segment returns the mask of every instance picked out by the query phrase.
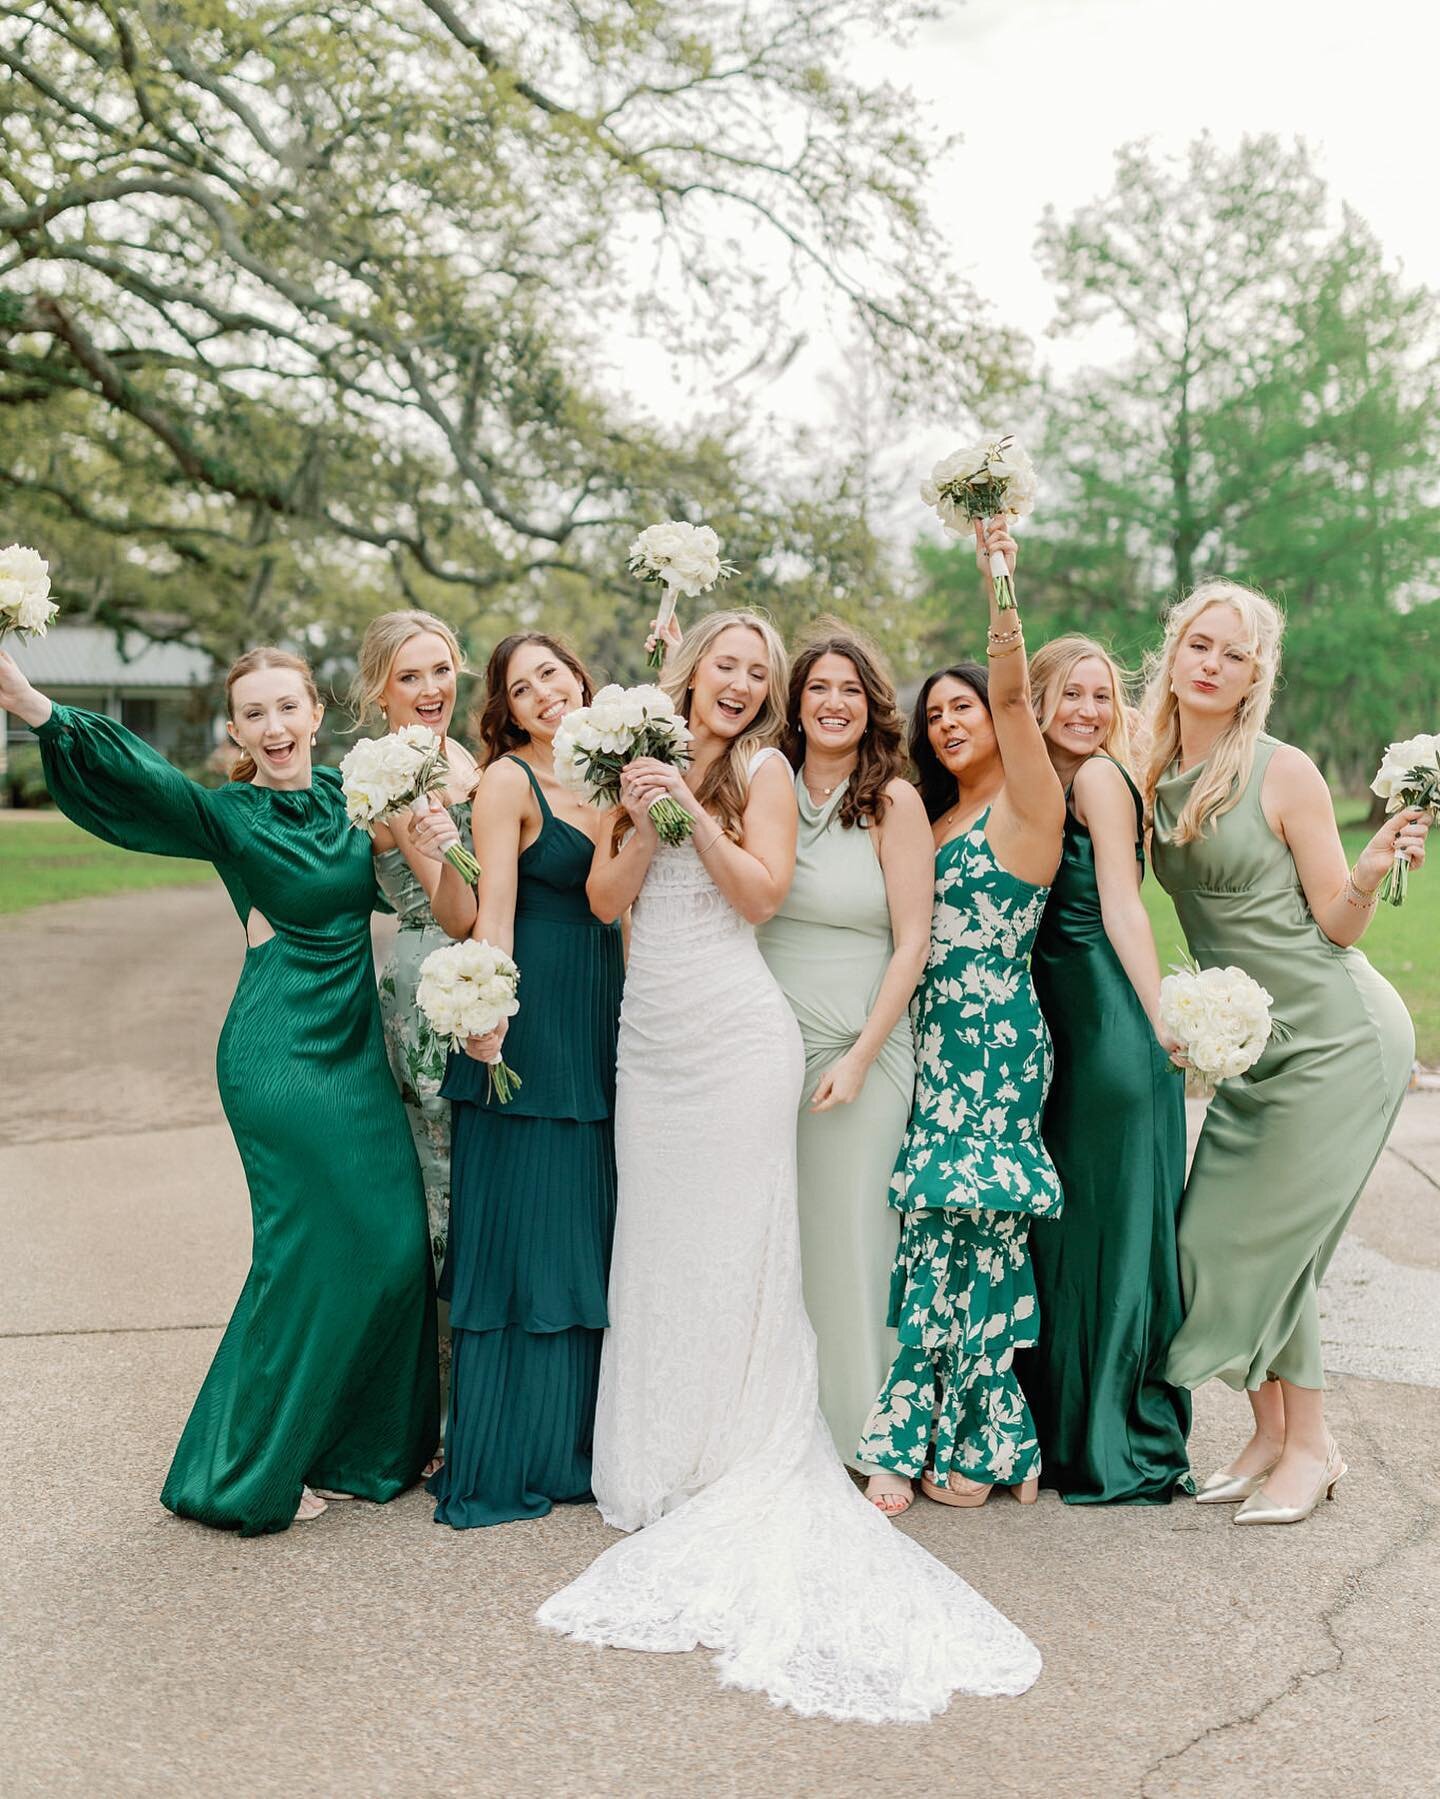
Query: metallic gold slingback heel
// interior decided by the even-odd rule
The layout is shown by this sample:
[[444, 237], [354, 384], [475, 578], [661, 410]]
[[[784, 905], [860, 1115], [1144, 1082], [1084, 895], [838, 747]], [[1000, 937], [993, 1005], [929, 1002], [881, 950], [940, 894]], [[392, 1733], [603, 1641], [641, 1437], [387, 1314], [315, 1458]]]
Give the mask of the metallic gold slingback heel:
[[1348, 1468], [1337, 1447], [1332, 1446], [1332, 1452], [1321, 1478], [1308, 1500], [1294, 1506], [1284, 1506], [1274, 1501], [1262, 1490], [1249, 1498], [1236, 1514], [1232, 1522], [1238, 1525], [1291, 1524], [1303, 1521], [1313, 1513], [1321, 1499], [1333, 1500], [1336, 1487]]
[[1273, 1461], [1254, 1475], [1235, 1475], [1224, 1469], [1208, 1477], [1194, 1496], [1196, 1504], [1226, 1504], [1244, 1502], [1257, 1493], [1275, 1465]]

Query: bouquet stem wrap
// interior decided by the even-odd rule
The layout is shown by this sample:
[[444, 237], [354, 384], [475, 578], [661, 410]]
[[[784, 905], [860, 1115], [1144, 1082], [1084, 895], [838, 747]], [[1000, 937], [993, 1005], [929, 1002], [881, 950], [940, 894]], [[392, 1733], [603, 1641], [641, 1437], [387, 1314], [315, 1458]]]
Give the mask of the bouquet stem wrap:
[[676, 609], [677, 591], [673, 584], [667, 581], [663, 585], [662, 596], [658, 608], [654, 643], [647, 657], [647, 664], [652, 671], [662, 671], [666, 655], [666, 646], [663, 636], [664, 629], [673, 617]]
[[[478, 881], [482, 871], [477, 859], [462, 843], [458, 842], [445, 849], [444, 858], [460, 875], [467, 885], [474, 886]], [[430, 810], [430, 794], [416, 796], [411, 803], [412, 814], [417, 818], [427, 816]]]

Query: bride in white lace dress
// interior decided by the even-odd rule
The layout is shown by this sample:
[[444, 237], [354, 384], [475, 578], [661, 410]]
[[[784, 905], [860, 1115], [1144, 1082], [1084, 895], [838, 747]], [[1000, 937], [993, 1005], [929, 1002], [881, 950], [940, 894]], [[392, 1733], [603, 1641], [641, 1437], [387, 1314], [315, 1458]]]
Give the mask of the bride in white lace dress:
[[[635, 904], [620, 1039], [616, 1121], [619, 1203], [595, 1434], [593, 1485], [605, 1521], [629, 1533], [538, 1612], [540, 1622], [587, 1642], [663, 1652], [711, 1647], [724, 1683], [763, 1692], [805, 1715], [878, 1722], [922, 1720], [943, 1709], [953, 1693], [1020, 1694], [1037, 1678], [1041, 1657], [1024, 1635], [963, 1581], [895, 1528], [859, 1493], [838, 1459], [818, 1406], [815, 1339], [802, 1302], [795, 1172], [796, 1113], [803, 1080], [803, 1050], [792, 1012], [758, 952], [753, 927], [778, 907], [793, 872], [796, 825], [792, 775], [775, 749], [786, 685], [784, 649], [770, 625], [747, 613], [718, 613], [698, 622], [672, 657], [663, 682], [690, 719], [696, 756], [686, 778], [649, 760], [627, 770], [624, 799], [634, 827], [612, 859], [603, 846], [589, 885], [593, 907], [604, 918]], [[669, 791], [697, 820], [691, 842], [659, 846], [646, 808]]]

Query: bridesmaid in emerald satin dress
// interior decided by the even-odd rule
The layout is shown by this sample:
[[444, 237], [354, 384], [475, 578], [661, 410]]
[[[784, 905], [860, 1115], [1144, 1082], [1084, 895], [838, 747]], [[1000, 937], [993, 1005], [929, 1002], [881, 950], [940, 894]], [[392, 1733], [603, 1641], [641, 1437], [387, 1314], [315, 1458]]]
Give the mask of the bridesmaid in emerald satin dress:
[[[491, 656], [479, 729], [486, 763], [475, 810], [475, 852], [483, 868], [474, 934], [511, 952], [520, 970], [519, 1013], [502, 1029], [450, 1056], [443, 1092], [453, 1109], [451, 1236], [442, 1289], [450, 1304], [453, 1353], [445, 1464], [430, 1482], [437, 1520], [460, 1529], [544, 1516], [554, 1504], [589, 1499], [594, 1415], [616, 1199], [613, 1117], [616, 1052], [623, 971], [621, 928], [595, 919], [585, 892], [597, 841], [610, 819], [557, 786], [551, 744], [562, 717], [591, 697], [590, 679], [575, 658], [547, 636], [523, 632], [503, 639]], [[486, 1063], [499, 1057], [501, 1044], [522, 1085], [504, 1105], [489, 1096]], [[467, 934], [468, 909], [449, 885], [436, 891], [436, 915], [456, 936]]]
[[1279, 662], [1282, 617], [1269, 600], [1235, 583], [1213, 580], [1175, 606], [1146, 696], [1155, 872], [1176, 905], [1191, 952], [1202, 967], [1238, 965], [1269, 991], [1277, 1027], [1259, 1061], [1244, 1076], [1222, 1082], [1210, 1104], [1181, 1206], [1179, 1248], [1185, 1317], [1168, 1354], [1167, 1378], [1192, 1389], [1215, 1377], [1248, 1394], [1255, 1426], [1248, 1444], [1196, 1496], [1203, 1504], [1241, 1503], [1234, 1522], [1249, 1525], [1299, 1523], [1334, 1489], [1347, 1466], [1325, 1423], [1317, 1288], [1392, 1126], [1412, 1070], [1415, 1037], [1404, 1003], [1355, 946], [1374, 916], [1378, 887], [1399, 846], [1417, 867], [1424, 859], [1425, 818], [1399, 812], [1376, 833], [1348, 871], [1327, 785], [1308, 756], [1263, 734]]
[[403, 1111], [385, 1060], [371, 956], [370, 919], [376, 892], [370, 842], [349, 826], [337, 771], [310, 767], [310, 744], [322, 712], [307, 664], [283, 651], [262, 648], [239, 659], [226, 680], [231, 734], [246, 753], [230, 784], [214, 792], [200, 787], [112, 720], [48, 702], [0, 652], [0, 705], [36, 727], [51, 795], [75, 823], [118, 847], [212, 861], [245, 925], [249, 947], [216, 1054], [219, 1091], [249, 1183], [254, 1229], [253, 1261], [246, 1283], [183, 1433], [161, 1499], [179, 1515], [251, 1536], [275, 1531], [325, 1510], [314, 1490], [384, 1502], [416, 1481], [438, 1435], [434, 1299], [420, 1178]]
[[756, 932], [761, 952], [797, 1017], [806, 1053], [806, 1078], [798, 1121], [798, 1198], [805, 1307], [817, 1335], [820, 1403], [840, 1457], [868, 1477], [867, 1496], [885, 1512], [905, 1508], [910, 1482], [857, 1456], [856, 1447], [874, 1398], [899, 1346], [886, 1318], [890, 1273], [898, 1241], [897, 1219], [887, 1203], [889, 1182], [908, 1118], [915, 1085], [915, 1056], [907, 1006], [928, 954], [934, 854], [922, 800], [904, 776], [903, 726], [893, 688], [872, 645], [837, 621], [820, 621], [819, 633], [799, 651], [791, 669], [784, 750], [794, 769], [799, 822], [795, 875], [777, 913]]
[[1163, 1379], [1164, 1358], [1182, 1317], [1175, 1223], [1186, 1171], [1183, 1081], [1158, 1033], [1160, 966], [1139, 889], [1144, 873], [1144, 804], [1126, 769], [1127, 736], [1122, 679], [1104, 647], [1080, 636], [1046, 643], [1031, 660], [1032, 695], [1051, 759], [1067, 796], [1064, 847], [1032, 955], [1032, 977], [1054, 1043], [1055, 1071], [1043, 1118], [1043, 1135], [1065, 1194], [1063, 1216], [1036, 1221], [1030, 1239], [1041, 1319], [1040, 1344], [1017, 1357], [1017, 1371], [1034, 1415], [1043, 1464], [1041, 1481], [1069, 1503], [1168, 1503], [1177, 1485], [1188, 1485], [1189, 1394]]

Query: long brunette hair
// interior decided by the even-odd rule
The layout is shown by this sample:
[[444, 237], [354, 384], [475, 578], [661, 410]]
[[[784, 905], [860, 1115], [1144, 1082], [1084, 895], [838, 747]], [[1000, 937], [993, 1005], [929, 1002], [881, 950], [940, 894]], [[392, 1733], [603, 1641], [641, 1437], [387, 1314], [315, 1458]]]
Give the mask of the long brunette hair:
[[956, 779], [942, 764], [930, 743], [926, 716], [929, 694], [938, 682], [948, 677], [961, 682], [975, 693], [989, 715], [988, 671], [974, 663], [961, 663], [938, 670], [928, 677], [921, 688], [912, 713], [909, 737], [910, 757], [916, 771], [916, 784], [931, 823], [956, 804]]
[[481, 746], [479, 761], [482, 770], [529, 741], [528, 736], [514, 720], [508, 697], [508, 665], [514, 654], [525, 645], [544, 646], [576, 676], [581, 688], [582, 704], [588, 705], [593, 697], [594, 685], [590, 674], [574, 652], [549, 634], [532, 631], [511, 633], [494, 646], [486, 667], [483, 694], [471, 717], [469, 727], [472, 736]]
[[801, 723], [801, 704], [806, 684], [816, 663], [827, 654], [842, 657], [852, 665], [864, 693], [868, 710], [867, 726], [857, 748], [857, 761], [838, 809], [842, 828], [852, 828], [864, 820], [880, 824], [887, 804], [886, 787], [905, 770], [904, 722], [897, 704], [895, 687], [878, 649], [864, 634], [838, 620], [822, 617], [813, 628], [822, 634], [803, 642], [791, 667], [783, 749], [794, 770], [803, 766], [806, 743]]
[[[321, 702], [311, 667], [305, 659], [293, 653], [274, 646], [260, 646], [244, 653], [232, 663], [225, 677], [226, 716], [233, 725], [233, 690], [237, 682], [249, 674], [267, 669], [284, 669], [298, 674], [311, 705], [318, 707]], [[251, 782], [257, 771], [257, 765], [248, 752], [242, 751], [231, 770], [230, 780], [236, 782]]]

